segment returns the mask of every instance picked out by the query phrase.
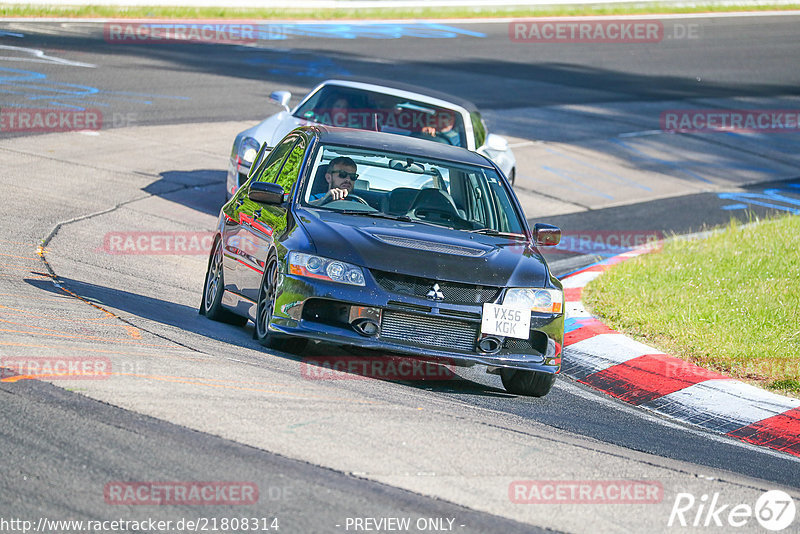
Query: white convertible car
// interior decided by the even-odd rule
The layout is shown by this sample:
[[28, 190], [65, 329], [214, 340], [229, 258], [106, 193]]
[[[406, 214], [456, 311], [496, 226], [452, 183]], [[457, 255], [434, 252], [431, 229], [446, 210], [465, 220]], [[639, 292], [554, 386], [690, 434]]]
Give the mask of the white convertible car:
[[397, 84], [392, 87], [357, 81], [328, 80], [315, 87], [293, 110], [287, 107], [292, 94], [287, 91], [274, 91], [269, 97], [285, 108], [257, 125], [241, 132], [236, 137], [232, 149], [227, 177], [226, 198], [230, 197], [246, 181], [249, 171], [262, 143], [266, 142], [268, 149], [298, 126], [320, 124], [395, 133], [458, 146], [481, 153], [494, 162], [513, 184], [515, 176], [515, 158], [505, 138], [487, 132], [480, 114], [472, 103], [425, 89]]

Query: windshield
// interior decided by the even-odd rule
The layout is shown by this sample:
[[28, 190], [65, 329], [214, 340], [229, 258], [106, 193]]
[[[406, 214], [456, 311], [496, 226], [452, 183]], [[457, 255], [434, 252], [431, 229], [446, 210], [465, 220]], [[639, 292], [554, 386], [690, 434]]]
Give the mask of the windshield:
[[371, 217], [385, 217], [436, 225], [460, 230], [490, 233], [503, 233], [523, 237], [523, 227], [508, 192], [496, 172], [491, 168], [472, 166], [402, 154], [333, 145], [324, 145], [317, 151], [312, 170], [303, 187], [301, 197], [303, 205]]
[[314, 94], [295, 111], [293, 116], [327, 125], [385, 132], [420, 138], [461, 147], [468, 148], [463, 118], [457, 111], [413, 100], [371, 91], [333, 85], [326, 85]]

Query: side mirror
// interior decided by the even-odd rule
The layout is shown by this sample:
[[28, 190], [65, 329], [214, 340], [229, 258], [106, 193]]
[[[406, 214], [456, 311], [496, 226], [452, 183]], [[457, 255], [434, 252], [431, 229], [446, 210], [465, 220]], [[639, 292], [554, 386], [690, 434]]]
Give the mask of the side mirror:
[[249, 200], [262, 204], [267, 204], [278, 205], [283, 203], [284, 196], [285, 192], [282, 186], [278, 184], [270, 182], [252, 182], [249, 187], [248, 196]]
[[485, 146], [491, 150], [500, 151], [506, 151], [509, 147], [507, 139], [501, 136], [489, 132], [485, 142]]
[[534, 241], [536, 246], [555, 246], [559, 244], [561, 239], [561, 229], [552, 225], [541, 223], [536, 223], [534, 226], [533, 233]]
[[286, 111], [290, 111], [289, 110], [288, 104], [291, 98], [291, 93], [288, 91], [275, 91], [270, 94], [270, 100], [276, 101], [279, 104], [284, 107]]

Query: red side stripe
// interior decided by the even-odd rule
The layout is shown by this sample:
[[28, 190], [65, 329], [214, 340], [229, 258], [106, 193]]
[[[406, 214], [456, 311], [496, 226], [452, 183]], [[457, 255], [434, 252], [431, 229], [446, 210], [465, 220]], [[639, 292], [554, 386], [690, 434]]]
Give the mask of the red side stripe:
[[652, 354], [641, 356], [587, 376], [581, 382], [603, 391], [626, 402], [636, 405], [648, 402], [660, 397], [680, 390], [703, 381], [714, 379], [724, 379], [729, 377], [712, 372], [680, 359], [664, 354]]
[[800, 457], [800, 408], [795, 408], [785, 412], [730, 432], [727, 435], [758, 445], [765, 446]]
[[564, 340], [564, 346], [568, 346], [601, 334], [616, 333], [616, 331], [610, 328], [596, 319], [592, 318], [590, 319], [586, 319], [586, 325], [570, 332], [565, 333]]

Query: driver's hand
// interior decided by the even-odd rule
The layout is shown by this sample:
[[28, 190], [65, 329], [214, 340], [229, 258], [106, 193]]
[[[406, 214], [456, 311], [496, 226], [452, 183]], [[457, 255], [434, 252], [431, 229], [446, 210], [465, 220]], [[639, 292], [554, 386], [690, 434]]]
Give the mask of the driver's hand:
[[348, 190], [344, 189], [336, 188], [329, 190], [329, 192], [333, 200], [341, 200], [348, 196]]
[[422, 134], [428, 135], [434, 137], [436, 136], [436, 129], [430, 126], [426, 126], [421, 129]]

